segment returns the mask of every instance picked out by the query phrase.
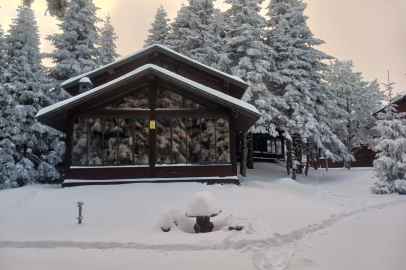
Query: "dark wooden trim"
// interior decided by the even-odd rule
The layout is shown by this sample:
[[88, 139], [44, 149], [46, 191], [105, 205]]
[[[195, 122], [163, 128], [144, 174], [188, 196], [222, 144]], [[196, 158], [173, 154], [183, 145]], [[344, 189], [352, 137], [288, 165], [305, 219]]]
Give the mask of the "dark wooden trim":
[[[157, 77], [152, 74], [151, 73], [148, 77], [148, 83], [150, 102], [150, 108], [149, 112], [150, 118], [149, 117], [150, 122], [152, 121], [156, 121], [156, 95], [157, 91], [156, 82], [156, 78]], [[156, 125], [154, 130], [149, 129], [149, 158], [150, 172], [149, 177], [154, 179], [155, 175], [156, 151]]]
[[64, 183], [62, 184], [62, 188], [69, 187], [81, 186], [92, 185], [111, 185], [124, 184], [145, 183], [165, 183], [184, 182], [188, 182], [207, 183], [207, 185], [220, 184], [234, 184], [239, 185], [240, 183], [238, 179], [226, 179], [222, 178], [214, 179], [204, 179], [204, 178], [197, 180], [193, 179], [171, 180], [169, 177], [168, 180], [162, 180], [140, 181], [124, 181], [108, 182], [110, 181], [102, 182], [95, 182], [83, 180], [83, 182], [69, 183]]
[[208, 164], [200, 165], [192, 165], [188, 164], [182, 165], [162, 165], [154, 166], [154, 171], [155, 177], [150, 177], [151, 171], [151, 166], [122, 166], [90, 167], [70, 168], [69, 176], [64, 179], [75, 179], [79, 180], [84, 179], [91, 181], [92, 180], [129, 179], [148, 178], [172, 178], [203, 177], [218, 177], [237, 176], [233, 171], [233, 164], [212, 165]]
[[73, 120], [72, 116], [68, 111], [67, 116], [67, 121], [66, 126], [67, 124], [67, 129], [65, 141], [65, 164], [64, 169], [65, 173], [65, 177], [70, 174], [69, 173], [71, 162], [71, 157], [72, 145], [71, 147], [72, 138]]
[[148, 110], [127, 109], [96, 109], [94, 110], [84, 110], [72, 111], [72, 115], [77, 116], [83, 116], [90, 117], [95, 116], [93, 117], [108, 116], [138, 116], [144, 116], [148, 117], [150, 115], [150, 111]]
[[233, 175], [237, 175], [237, 158], [236, 139], [236, 117], [235, 115], [231, 115], [229, 119], [230, 123], [229, 127], [230, 131], [230, 150], [232, 169]]

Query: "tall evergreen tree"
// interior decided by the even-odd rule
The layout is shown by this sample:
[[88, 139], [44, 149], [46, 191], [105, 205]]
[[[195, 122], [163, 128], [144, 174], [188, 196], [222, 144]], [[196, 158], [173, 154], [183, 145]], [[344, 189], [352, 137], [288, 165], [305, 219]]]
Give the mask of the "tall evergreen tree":
[[216, 10], [213, 3], [216, 0], [188, 0], [188, 5], [182, 5], [175, 18], [171, 25], [172, 30], [165, 43], [166, 45], [175, 50], [202, 63], [210, 66], [221, 67], [221, 62], [225, 61], [225, 57], [214, 48], [219, 48], [218, 25], [219, 27], [218, 21], [214, 23], [214, 20], [220, 18], [220, 11]]
[[363, 81], [361, 72], [353, 72], [353, 61], [342, 61], [336, 60], [330, 63], [330, 70], [324, 72], [325, 79], [334, 91], [338, 99], [345, 102], [339, 105], [346, 111], [346, 116], [341, 119], [347, 119], [345, 124], [343, 120], [336, 125], [336, 132], [340, 137], [342, 141], [346, 143], [347, 148], [351, 150], [353, 154], [359, 149], [361, 144], [367, 144], [374, 135], [371, 128], [375, 125], [376, 118], [372, 114], [382, 107], [382, 101], [384, 98], [384, 93], [379, 88], [377, 80], [370, 82]]
[[112, 24], [111, 23], [111, 17], [108, 15], [101, 30], [100, 37], [101, 35], [100, 43], [100, 47], [98, 48], [99, 54], [99, 61], [101, 65], [105, 65], [114, 62], [116, 58], [122, 57], [120, 55], [116, 53], [116, 47], [115, 42], [118, 38], [118, 37], [115, 32], [115, 30]]
[[100, 66], [98, 51], [96, 47], [99, 43], [100, 38], [97, 29], [96, 24], [102, 21], [96, 14], [98, 9], [91, 0], [70, 0], [66, 15], [58, 25], [61, 33], [48, 36], [46, 39], [51, 41], [56, 48], [53, 52], [46, 55], [56, 65], [50, 69], [50, 76], [55, 79], [60, 80], [65, 80], [78, 75], [94, 70]]
[[374, 185], [371, 189], [372, 193], [379, 194], [395, 193], [406, 194], [406, 122], [406, 113], [398, 113], [395, 107], [396, 105], [390, 105], [385, 109], [384, 113], [379, 113], [377, 124], [374, 129], [378, 131], [380, 136], [376, 140], [376, 145], [374, 149], [377, 153], [377, 158], [373, 164], [376, 172], [376, 176], [380, 179]]
[[5, 47], [5, 40], [4, 31], [0, 23], [0, 77], [3, 72], [7, 65], [6, 66]]
[[265, 44], [263, 38], [265, 35], [266, 19], [259, 14], [263, 0], [228, 0], [224, 1], [232, 6], [223, 14], [227, 21], [226, 25], [225, 50], [230, 61], [228, 66], [228, 70], [231, 74], [241, 78], [247, 82], [250, 86], [244, 97], [244, 100], [256, 106], [262, 114], [261, 118], [256, 124], [252, 131], [259, 132], [270, 133], [277, 136], [277, 133], [270, 117], [277, 113], [272, 105], [275, 101], [273, 94], [267, 89], [267, 82], [274, 67], [274, 63], [273, 58], [275, 54], [274, 50]]
[[61, 167], [65, 146], [63, 142], [63, 134], [37, 122], [34, 118], [38, 110], [59, 101], [57, 91], [48, 91], [57, 85], [55, 81], [47, 79], [45, 67], [41, 63], [41, 55], [39, 49], [40, 41], [38, 28], [33, 10], [26, 6], [20, 5], [17, 10], [17, 17], [13, 19], [6, 40], [6, 56], [9, 61], [9, 65], [1, 76], [0, 95], [0, 187], [5, 188], [11, 188], [21, 186], [38, 181], [46, 181], [59, 178], [61, 174], [57, 169]]
[[[279, 110], [280, 115], [271, 116], [277, 127], [285, 132], [286, 138], [292, 141], [296, 159], [301, 159], [301, 151], [295, 151], [304, 144], [311, 144], [312, 146], [307, 145], [306, 149], [316, 148], [321, 150], [326, 156], [334, 161], [345, 159], [349, 161], [352, 157], [346, 147], [333, 132], [333, 128], [330, 118], [336, 119], [345, 114], [337, 104], [337, 100], [333, 92], [323, 80], [322, 71], [328, 70], [328, 66], [322, 60], [332, 58], [314, 47], [324, 43], [323, 41], [315, 38], [306, 23], [308, 17], [303, 13], [307, 5], [301, 0], [271, 0], [267, 14], [271, 19], [267, 22], [270, 29], [266, 35], [269, 43], [276, 53], [276, 69], [271, 75], [271, 81], [277, 84], [272, 91], [280, 99], [273, 105]], [[292, 136], [300, 138], [292, 140]], [[310, 156], [309, 152], [305, 153]], [[287, 164], [295, 164], [291, 162]]]
[[150, 46], [154, 44], [165, 44], [165, 42], [168, 38], [170, 30], [170, 27], [168, 23], [171, 20], [166, 17], [168, 16], [165, 10], [163, 5], [161, 4], [157, 10], [154, 21], [155, 22], [151, 23], [151, 28], [147, 31], [150, 33], [147, 38], [144, 42], [144, 47], [146, 47]]

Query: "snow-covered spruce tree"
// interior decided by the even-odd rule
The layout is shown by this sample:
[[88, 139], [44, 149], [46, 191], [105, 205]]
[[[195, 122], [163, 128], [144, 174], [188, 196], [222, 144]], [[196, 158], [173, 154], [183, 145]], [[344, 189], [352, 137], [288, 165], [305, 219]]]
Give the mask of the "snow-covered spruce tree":
[[406, 194], [406, 118], [406, 113], [398, 113], [395, 107], [397, 105], [389, 105], [385, 110], [384, 114], [379, 112], [377, 124], [374, 129], [378, 131], [380, 135], [376, 140], [377, 145], [373, 148], [377, 153], [377, 158], [373, 164], [376, 172], [376, 176], [380, 178], [371, 189], [372, 193], [379, 194], [397, 193], [402, 194]]
[[[368, 144], [375, 132], [371, 129], [375, 124], [376, 119], [372, 114], [383, 106], [381, 100], [384, 100], [384, 93], [379, 88], [377, 80], [370, 82], [363, 81], [361, 72], [353, 72], [353, 61], [342, 61], [336, 60], [330, 63], [330, 69], [323, 73], [328, 84], [330, 85], [338, 99], [344, 101], [340, 106], [346, 113], [347, 124], [338, 123], [335, 130], [338, 135], [354, 155], [362, 144]], [[346, 167], [350, 167], [351, 162], [346, 162]]]
[[[239, 0], [235, 1], [227, 0], [224, 2], [230, 4], [230, 8], [224, 12], [223, 17], [226, 21], [225, 34], [225, 44], [223, 47], [229, 60], [229, 68], [228, 72], [246, 81], [250, 86], [243, 99], [249, 103], [253, 104], [260, 110], [262, 117], [250, 131], [248, 135], [249, 142], [248, 157], [248, 161], [252, 161], [253, 151], [253, 139], [252, 132], [269, 133], [273, 135], [277, 135], [276, 129], [271, 120], [274, 115], [278, 113], [272, 105], [275, 101], [274, 96], [267, 88], [267, 81], [269, 81], [270, 71], [274, 69], [274, 63], [273, 58], [275, 54], [272, 48], [266, 44], [263, 39], [265, 35], [266, 19], [259, 14], [263, 0]], [[248, 167], [253, 169], [252, 162], [248, 162]]]
[[[271, 0], [268, 9], [267, 15], [270, 19], [268, 23], [269, 29], [266, 34], [268, 42], [275, 52], [276, 71], [272, 72], [269, 88], [278, 99], [273, 105], [281, 114], [272, 116], [272, 120], [277, 128], [285, 132], [286, 139], [292, 141], [292, 145], [295, 149], [295, 153], [297, 162], [301, 163], [301, 146], [311, 143], [312, 147], [306, 147], [309, 152], [311, 148], [320, 149], [326, 156], [334, 161], [345, 159], [349, 161], [352, 157], [346, 147], [333, 132], [333, 124], [331, 119], [339, 119], [345, 112], [337, 105], [338, 101], [333, 92], [323, 80], [322, 71], [328, 70], [328, 66], [321, 61], [332, 57], [314, 48], [324, 43], [323, 41], [315, 38], [306, 23], [308, 17], [303, 13], [307, 6], [302, 0]], [[295, 169], [294, 162], [287, 162]], [[310, 158], [310, 152], [305, 154]], [[297, 146], [296, 141], [302, 142]], [[301, 140], [295, 140], [297, 136]]]
[[116, 47], [115, 42], [118, 38], [118, 37], [115, 32], [115, 30], [112, 24], [111, 23], [111, 18], [108, 14], [104, 22], [104, 26], [101, 28], [100, 35], [100, 47], [98, 48], [99, 54], [99, 61], [101, 65], [105, 65], [114, 62], [116, 58], [122, 57], [120, 55], [116, 53]]
[[65, 80], [78, 75], [95, 69], [100, 67], [98, 51], [96, 47], [99, 43], [100, 38], [97, 30], [96, 23], [103, 21], [97, 17], [96, 13], [98, 9], [91, 0], [70, 0], [69, 5], [66, 15], [58, 26], [62, 33], [47, 36], [46, 40], [50, 40], [56, 49], [52, 53], [46, 54], [46, 57], [51, 58], [55, 66], [51, 68], [49, 73], [52, 78], [59, 80]]
[[63, 134], [53, 129], [38, 123], [34, 118], [38, 110], [59, 101], [57, 91], [49, 92], [58, 84], [53, 80], [47, 79], [45, 67], [41, 63], [41, 55], [39, 50], [40, 40], [37, 24], [33, 10], [26, 6], [20, 5], [17, 10], [17, 17], [13, 19], [6, 37], [6, 56], [9, 60], [9, 65], [1, 76], [0, 93], [0, 188], [13, 188], [36, 182], [44, 182], [61, 177], [60, 171], [65, 147], [63, 140]]
[[165, 44], [165, 40], [167, 40], [170, 31], [170, 27], [168, 23], [171, 20], [166, 17], [168, 16], [165, 10], [163, 5], [161, 4], [157, 10], [154, 21], [155, 22], [151, 23], [151, 28], [147, 31], [150, 33], [147, 38], [144, 42], [144, 47], [146, 47], [150, 46], [154, 44]]
[[6, 63], [5, 48], [5, 40], [4, 31], [0, 23], [0, 77], [7, 65]]
[[219, 23], [218, 19], [221, 18], [219, 11], [215, 9], [213, 3], [216, 0], [188, 0], [188, 5], [182, 5], [175, 18], [171, 25], [172, 30], [164, 44], [169, 47], [204, 64], [211, 66], [221, 67], [221, 62], [226, 61], [224, 56], [215, 49], [219, 47], [220, 38], [219, 35]]

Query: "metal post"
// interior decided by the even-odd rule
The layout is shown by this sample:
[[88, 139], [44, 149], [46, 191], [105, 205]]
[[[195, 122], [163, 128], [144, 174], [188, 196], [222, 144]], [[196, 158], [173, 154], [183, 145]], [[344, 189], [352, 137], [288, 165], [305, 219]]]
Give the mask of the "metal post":
[[82, 222], [83, 217], [82, 214], [82, 207], [84, 204], [84, 203], [80, 201], [78, 202], [77, 203], [79, 210], [79, 217], [77, 218], [78, 220], [78, 224], [81, 224]]

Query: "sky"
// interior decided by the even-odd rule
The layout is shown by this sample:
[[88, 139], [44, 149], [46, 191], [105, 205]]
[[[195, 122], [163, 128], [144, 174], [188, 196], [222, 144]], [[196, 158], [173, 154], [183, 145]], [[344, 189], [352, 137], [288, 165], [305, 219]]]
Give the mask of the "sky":
[[[381, 83], [388, 83], [388, 70], [390, 70], [390, 80], [395, 82], [394, 92], [406, 92], [406, 0], [305, 0], [308, 5], [305, 14], [309, 17], [308, 24], [315, 37], [323, 40], [327, 43], [317, 48], [340, 60], [353, 60], [355, 64], [355, 71], [362, 72], [365, 80], [370, 81], [377, 79]], [[105, 18], [109, 12], [119, 38], [117, 42], [117, 51], [123, 56], [134, 52], [142, 48], [143, 42], [146, 38], [157, 9], [160, 4], [164, 5], [170, 19], [174, 18], [181, 5], [185, 0], [93, 0], [96, 6], [101, 8], [98, 13], [99, 17]], [[36, 15], [42, 39], [41, 50], [45, 52], [53, 49], [52, 44], [44, 39], [48, 35], [58, 32], [57, 21], [54, 17], [44, 15], [46, 8], [46, 0], [36, 0], [32, 6]], [[16, 15], [16, 9], [20, 1], [16, 0], [9, 0], [0, 2], [0, 23], [5, 31], [12, 20]], [[224, 11], [228, 6], [221, 0], [217, 0], [214, 5]], [[266, 13], [265, 8], [270, 0], [265, 0], [263, 6], [262, 15]], [[53, 65], [48, 59], [43, 62], [48, 66]]]

